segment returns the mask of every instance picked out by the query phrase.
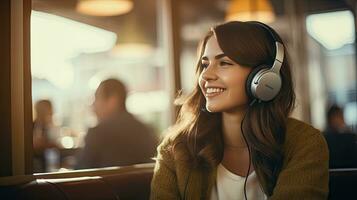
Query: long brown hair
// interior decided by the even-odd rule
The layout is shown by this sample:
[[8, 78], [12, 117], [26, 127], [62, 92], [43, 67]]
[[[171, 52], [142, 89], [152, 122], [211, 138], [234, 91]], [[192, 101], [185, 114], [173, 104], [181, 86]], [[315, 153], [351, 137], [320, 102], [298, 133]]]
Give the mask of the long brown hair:
[[[286, 123], [289, 115], [294, 107], [295, 97], [289, 63], [285, 55], [281, 69], [282, 87], [279, 93], [272, 101], [259, 103], [252, 106], [246, 116], [243, 126], [244, 134], [251, 149], [252, 163], [260, 183], [265, 193], [269, 196], [271, 196], [281, 169], [284, 157], [283, 158], [282, 146], [285, 140]], [[205, 99], [201, 91], [197, 81], [195, 87], [191, 93], [186, 96], [181, 96], [176, 102], [181, 108], [176, 124], [169, 129], [169, 133], [165, 140], [170, 140], [168, 150], [172, 151], [175, 160], [194, 168], [212, 168], [218, 165], [221, 161], [223, 157], [223, 149], [222, 122], [221, 113], [209, 113], [202, 110], [205, 106]], [[229, 58], [242, 66], [254, 68], [263, 64], [270, 65], [273, 63], [275, 54], [275, 41], [266, 29], [260, 25], [249, 22], [230, 22], [213, 27], [208, 33], [200, 44], [198, 52], [198, 60], [196, 68], [196, 81], [203, 69], [199, 63], [208, 39], [214, 35], [216, 38], [221, 49]], [[282, 42], [280, 38], [276, 32], [272, 29], [272, 33]]]

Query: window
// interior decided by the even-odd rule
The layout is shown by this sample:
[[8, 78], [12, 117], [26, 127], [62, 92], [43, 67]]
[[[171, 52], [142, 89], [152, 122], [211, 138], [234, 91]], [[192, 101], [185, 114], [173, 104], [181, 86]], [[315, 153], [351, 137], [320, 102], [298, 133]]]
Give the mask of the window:
[[[32, 80], [32, 99], [34, 106], [34, 119], [36, 119], [36, 103], [42, 100], [48, 100], [52, 105], [52, 124], [47, 137], [55, 144], [57, 148], [47, 148], [38, 154], [46, 160], [46, 166], [40, 166], [44, 163], [35, 161], [35, 172], [48, 172], [72, 169], [76, 166], [78, 152], [83, 147], [88, 129], [97, 125], [98, 121], [92, 107], [96, 90], [101, 82], [109, 78], [119, 79], [126, 85], [128, 92], [126, 103], [127, 110], [140, 120], [152, 128], [158, 137], [170, 125], [170, 92], [174, 90], [166, 83], [168, 67], [166, 56], [166, 51], [163, 39], [158, 32], [163, 32], [159, 27], [160, 14], [156, 8], [157, 4], [150, 1], [128, 1], [134, 3], [124, 14], [105, 16], [97, 13], [89, 13], [81, 6], [84, 1], [53, 1], [33, 0], [33, 11], [31, 17], [31, 58]], [[34, 143], [38, 134], [35, 129], [34, 134]], [[96, 12], [101, 9], [97, 6]], [[35, 157], [37, 152], [35, 147]]]
[[344, 117], [347, 125], [351, 130], [356, 132], [357, 117], [356, 84], [357, 86], [356, 68], [355, 24], [352, 12], [348, 10], [308, 15], [306, 19], [306, 26], [309, 34], [308, 45], [310, 84], [310, 94], [312, 122], [323, 131], [327, 125], [326, 118], [326, 114], [328, 107], [332, 104], [336, 104], [344, 108]]

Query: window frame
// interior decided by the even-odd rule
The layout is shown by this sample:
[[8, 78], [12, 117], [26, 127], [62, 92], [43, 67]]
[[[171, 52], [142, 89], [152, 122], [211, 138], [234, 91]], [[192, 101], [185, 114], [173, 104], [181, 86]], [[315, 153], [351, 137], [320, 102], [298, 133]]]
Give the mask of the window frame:
[[[0, 71], [6, 79], [4, 89], [0, 94], [8, 97], [5, 102], [1, 101], [0, 108], [6, 108], [4, 115], [5, 121], [1, 124], [1, 128], [5, 131], [0, 135], [0, 139], [6, 139], [7, 145], [0, 147], [0, 151], [6, 156], [0, 158], [0, 172], [5, 172], [0, 174], [0, 186], [24, 183], [40, 178], [66, 178], [109, 173], [122, 168], [103, 168], [84, 170], [77, 170], [69, 172], [64, 172], [33, 174], [32, 163], [33, 156], [32, 137], [32, 129], [33, 125], [32, 112], [32, 96], [30, 56], [30, 22], [32, 6], [32, 0], [4, 0], [6, 1], [1, 8], [6, 16], [2, 21], [6, 23], [5, 30], [7, 31], [4, 35], [4, 41], [11, 40], [0, 49], [5, 52], [5, 59], [1, 62], [5, 67]], [[174, 12], [174, 7], [177, 7], [178, 2], [173, 0], [156, 0], [157, 5], [161, 7], [161, 13], [159, 13], [160, 27], [163, 32], [162, 37], [164, 47], [168, 49], [165, 53], [164, 57], [168, 58], [168, 69], [165, 75], [166, 79], [165, 81], [170, 93], [170, 103], [176, 97], [176, 93], [180, 88], [179, 39], [178, 23], [179, 17], [177, 16], [178, 12]], [[175, 121], [178, 109], [174, 105], [170, 104], [169, 112], [171, 125]]]

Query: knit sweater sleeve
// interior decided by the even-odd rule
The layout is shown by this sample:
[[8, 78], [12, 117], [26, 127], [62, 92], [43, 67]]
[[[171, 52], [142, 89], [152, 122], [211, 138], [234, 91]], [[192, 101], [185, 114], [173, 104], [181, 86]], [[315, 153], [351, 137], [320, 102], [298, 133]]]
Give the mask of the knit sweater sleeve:
[[162, 143], [157, 149], [158, 153], [156, 160], [156, 165], [155, 165], [153, 178], [151, 183], [151, 187], [150, 200], [165, 200], [169, 199], [172, 200], [179, 199], [180, 196], [179, 191], [177, 184], [177, 179], [175, 171], [175, 166], [173, 158], [171, 154], [166, 149], [166, 144]]
[[[268, 198], [270, 200], [302, 200], [300, 199], [309, 200], [320, 200], [327, 199], [328, 195], [328, 183], [329, 179], [328, 162], [329, 157], [328, 154], [328, 147], [321, 133], [316, 129], [310, 127], [300, 131], [297, 137], [294, 137], [285, 144], [286, 148], [285, 159], [282, 170], [279, 175], [276, 185], [273, 192], [273, 195]], [[304, 134], [300, 132], [304, 130]]]

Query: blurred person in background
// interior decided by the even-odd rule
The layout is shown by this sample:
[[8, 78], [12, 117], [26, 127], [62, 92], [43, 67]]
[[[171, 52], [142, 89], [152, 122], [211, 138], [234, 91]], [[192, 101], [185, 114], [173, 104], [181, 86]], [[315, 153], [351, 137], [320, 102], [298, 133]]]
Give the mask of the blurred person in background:
[[327, 115], [327, 127], [325, 131], [324, 130], [324, 135], [328, 144], [329, 148], [330, 159], [329, 164], [330, 168], [348, 168], [357, 167], [357, 135], [350, 130], [346, 125], [344, 117], [343, 109], [337, 105], [333, 103], [328, 110]]
[[[57, 126], [53, 122], [53, 107], [51, 101], [47, 100], [48, 99], [44, 99], [36, 102], [35, 107], [35, 115], [36, 117], [33, 124], [33, 138], [34, 158], [33, 162], [34, 172], [46, 172], [55, 170], [56, 166], [53, 166], [53, 164], [58, 165], [58, 150], [59, 146], [57, 142], [59, 135], [59, 130]], [[52, 162], [57, 162], [56, 164]]]
[[98, 124], [96, 127], [89, 129], [87, 134], [85, 137], [85, 146], [78, 155], [77, 168], [90, 168], [116, 166], [122, 166], [150, 162], [152, 162], [152, 158], [155, 154], [157, 142], [157, 138], [153, 131], [146, 125], [141, 122], [128, 112], [125, 104], [127, 93], [125, 85], [120, 81], [116, 79], [107, 79], [100, 84], [95, 93], [95, 100], [93, 104], [93, 108], [98, 120]]

